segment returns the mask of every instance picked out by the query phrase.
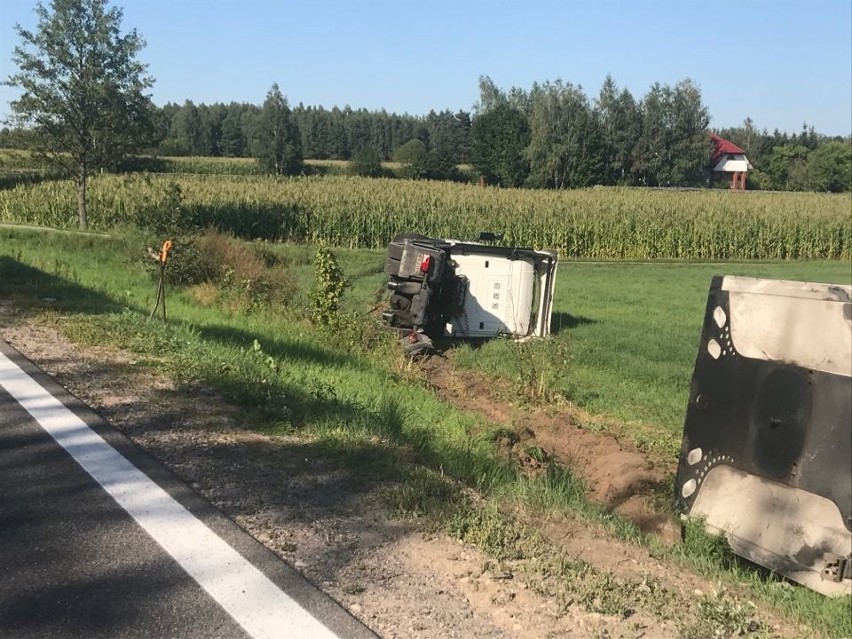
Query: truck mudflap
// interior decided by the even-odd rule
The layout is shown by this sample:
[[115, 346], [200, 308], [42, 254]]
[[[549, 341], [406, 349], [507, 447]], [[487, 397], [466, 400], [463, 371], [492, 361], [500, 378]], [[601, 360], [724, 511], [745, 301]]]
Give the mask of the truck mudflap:
[[691, 387], [675, 489], [676, 507], [683, 514], [704, 519], [709, 530], [726, 534], [733, 552], [824, 594], [839, 595], [852, 592], [849, 567], [852, 563], [852, 287], [833, 285], [725, 276], [712, 279]]

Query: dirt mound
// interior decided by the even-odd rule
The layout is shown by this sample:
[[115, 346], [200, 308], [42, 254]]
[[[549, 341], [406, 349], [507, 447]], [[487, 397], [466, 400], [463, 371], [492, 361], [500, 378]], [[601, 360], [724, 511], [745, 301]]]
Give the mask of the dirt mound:
[[636, 523], [643, 532], [655, 534], [668, 543], [680, 541], [680, 524], [669, 514], [661, 512], [657, 504], [669, 498], [676, 459], [669, 466], [654, 460], [630, 442], [620, 440], [611, 434], [589, 430], [580, 426], [570, 408], [557, 406], [536, 410], [513, 404], [501, 398], [508, 395], [493, 378], [475, 372], [458, 370], [453, 364], [450, 356], [435, 355], [421, 361], [420, 366], [427, 382], [441, 398], [464, 410], [480, 413], [490, 420], [512, 430], [501, 441], [502, 447], [518, 459], [522, 466], [531, 472], [542, 470], [551, 461], [567, 466], [584, 479], [591, 499]]

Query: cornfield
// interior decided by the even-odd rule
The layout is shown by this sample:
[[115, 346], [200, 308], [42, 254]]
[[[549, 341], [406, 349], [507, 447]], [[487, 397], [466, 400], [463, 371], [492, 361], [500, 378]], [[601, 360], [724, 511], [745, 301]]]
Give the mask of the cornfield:
[[[433, 236], [475, 239], [481, 231], [503, 232], [505, 245], [556, 248], [564, 258], [605, 259], [850, 259], [852, 255], [851, 196], [807, 193], [734, 193], [718, 190], [676, 191], [617, 188], [598, 188], [574, 191], [539, 191], [487, 188], [456, 183], [375, 179], [335, 176], [282, 179], [249, 176], [128, 174], [99, 176], [89, 186], [89, 217], [91, 228], [105, 230], [124, 223], [145, 225], [147, 220], [176, 213], [188, 223], [202, 228], [212, 226], [244, 238], [277, 241], [323, 241], [334, 246], [381, 248], [398, 232], [417, 232]], [[0, 191], [0, 221], [73, 228], [76, 202], [73, 186], [69, 181], [45, 181]]]

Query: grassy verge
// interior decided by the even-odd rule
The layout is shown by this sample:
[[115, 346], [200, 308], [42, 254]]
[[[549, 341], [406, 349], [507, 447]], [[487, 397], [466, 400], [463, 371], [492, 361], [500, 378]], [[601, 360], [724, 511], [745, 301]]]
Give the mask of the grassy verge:
[[[0, 297], [60, 319], [61, 329], [81, 343], [116, 345], [142, 355], [138, 365], [154, 365], [184, 385], [200, 383], [214, 388], [245, 411], [246, 423], [261, 431], [301, 436], [328, 454], [367, 473], [366, 480], [398, 481], [400, 493], [391, 496], [401, 511], [413, 511], [411, 504], [434, 498], [444, 515], [437, 519], [440, 529], [486, 550], [498, 559], [514, 556], [527, 561], [531, 581], [538, 574], [559, 581], [569, 598], [595, 610], [616, 611], [641, 584], [618, 580], [545, 550], [536, 534], [497, 510], [493, 504], [519, 502], [550, 513], [570, 513], [617, 535], [649, 546], [662, 558], [750, 592], [763, 604], [781, 610], [788, 618], [808, 624], [828, 636], [847, 636], [851, 630], [843, 601], [829, 601], [804, 590], [782, 588], [777, 580], [739, 565], [728, 552], [697, 542], [672, 551], [656, 547], [628, 524], [605, 514], [585, 499], [583, 487], [568, 471], [560, 468], [534, 478], [525, 475], [496, 452], [494, 426], [443, 403], [411, 377], [391, 340], [378, 335], [363, 350], [363, 341], [343, 339], [341, 331], [318, 331], [306, 319], [312, 269], [310, 248], [263, 246], [261, 251], [279, 254], [280, 260], [266, 260], [295, 286], [286, 308], [263, 306], [234, 307], [217, 300], [201, 303], [198, 289], [169, 290], [169, 325], [144, 319], [154, 300], [155, 284], [139, 263], [145, 247], [135, 236], [109, 238], [0, 229]], [[377, 288], [382, 285], [381, 252], [340, 251], [340, 262], [353, 283], [345, 313], [365, 313]], [[490, 507], [461, 500], [453, 489], [434, 490], [422, 476], [446, 475], [492, 500]], [[735, 596], [730, 604], [707, 602], [705, 614], [725, 619], [744, 609]], [[670, 608], [651, 602], [661, 616]]]
[[640, 606], [654, 616], [665, 621], [684, 617], [683, 610], [678, 610], [678, 597], [653, 579], [635, 580], [614, 577], [582, 561], [569, 559], [560, 553], [537, 532], [529, 529], [512, 517], [502, 512], [493, 504], [478, 504], [469, 498], [459, 486], [426, 468], [411, 473], [405, 481], [384, 491], [385, 498], [400, 516], [416, 521], [424, 530], [441, 532], [480, 549], [495, 561], [491, 567], [496, 571], [519, 575], [536, 591], [554, 599], [564, 608], [574, 603], [582, 603], [587, 609], [604, 614], [628, 617]]
[[[850, 600], [829, 599], [758, 573], [732, 554], [723, 539], [707, 534], [699, 522], [687, 524], [683, 545], [670, 549], [638, 535], [635, 542], [650, 548], [652, 555], [667, 562], [672, 570], [692, 570], [712, 580], [715, 585], [712, 591], [694, 593], [690, 596], [675, 592], [655, 577], [631, 578], [602, 571], [581, 560], [567, 558], [544, 539], [538, 531], [529, 528], [491, 502], [485, 504], [469, 499], [463, 489], [433, 472], [421, 469], [408, 475], [404, 481], [385, 491], [386, 500], [402, 516], [412, 519], [427, 531], [439, 531], [478, 548], [493, 558], [495, 570], [520, 574], [532, 588], [566, 606], [576, 602], [593, 611], [627, 618], [638, 608], [660, 620], [676, 623], [684, 639], [749, 636], [757, 639], [777, 636], [764, 620], [762, 613], [768, 607], [811, 628], [814, 636], [845, 637], [849, 636]], [[573, 503], [588, 514], [589, 505], [580, 498]], [[740, 596], [744, 589], [751, 594], [747, 599]], [[593, 529], [602, 523], [590, 522]]]

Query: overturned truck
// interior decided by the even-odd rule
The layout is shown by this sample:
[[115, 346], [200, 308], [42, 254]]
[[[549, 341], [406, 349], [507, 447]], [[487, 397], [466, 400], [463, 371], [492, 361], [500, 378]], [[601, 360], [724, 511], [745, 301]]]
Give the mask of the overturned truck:
[[827, 595], [852, 593], [852, 309], [852, 287], [738, 277], [716, 277], [711, 284], [691, 387], [674, 496], [682, 513], [704, 519], [709, 530], [725, 533], [734, 552]]
[[[721, 276], [712, 279], [690, 391], [675, 487], [676, 507], [685, 516], [703, 519], [708, 529], [725, 535], [735, 553], [828, 596], [852, 593], [852, 286]], [[390, 242], [385, 267], [391, 295], [382, 319], [404, 335], [401, 342], [411, 355], [429, 350], [436, 338], [543, 337], [548, 335], [558, 257], [554, 251], [510, 248], [403, 233]]]
[[[438, 338], [540, 337], [549, 334], [553, 293], [558, 259], [556, 252], [522, 248], [494, 246], [478, 242], [464, 242], [448, 239], [436, 239], [414, 234], [401, 234], [389, 244], [385, 267], [390, 291], [389, 307], [383, 314], [384, 321], [389, 325], [407, 332], [408, 350], [414, 351], [431, 346], [431, 340]], [[483, 234], [484, 241], [494, 236]]]

